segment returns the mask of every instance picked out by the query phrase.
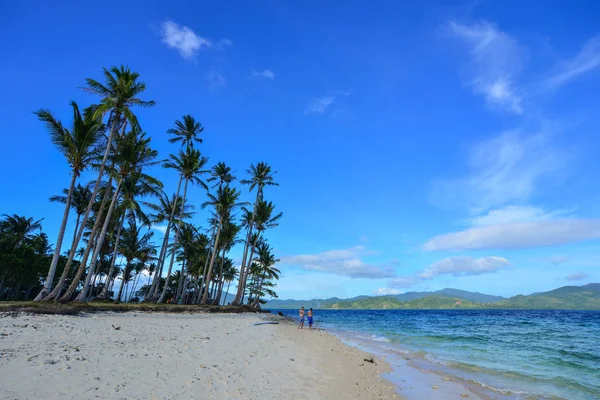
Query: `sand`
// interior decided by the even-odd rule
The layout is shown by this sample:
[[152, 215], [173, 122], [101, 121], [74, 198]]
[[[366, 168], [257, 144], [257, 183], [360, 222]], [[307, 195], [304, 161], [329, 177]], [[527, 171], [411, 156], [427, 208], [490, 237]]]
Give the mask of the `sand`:
[[264, 316], [253, 314], [172, 314], [131, 312], [87, 314], [76, 316], [42, 315], [0, 315], [0, 399], [193, 399], [389, 399], [400, 398], [394, 385], [380, 376], [390, 367], [376, 358], [377, 365], [364, 361], [368, 354], [342, 343], [336, 338], [322, 331], [299, 330], [289, 324], [252, 326]]

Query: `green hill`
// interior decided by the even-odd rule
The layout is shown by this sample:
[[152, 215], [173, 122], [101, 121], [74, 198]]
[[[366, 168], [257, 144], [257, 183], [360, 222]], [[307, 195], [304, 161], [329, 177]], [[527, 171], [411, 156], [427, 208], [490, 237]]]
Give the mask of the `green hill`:
[[600, 310], [600, 283], [594, 283], [583, 286], [566, 286], [547, 292], [537, 293], [527, 296], [519, 295], [499, 302], [495, 304], [501, 307], [510, 308], [552, 309], [561, 309]]
[[402, 302], [395, 298], [386, 296], [378, 297], [373, 297], [366, 299], [354, 301], [343, 301], [332, 304], [329, 308], [336, 309], [440, 309], [463, 308], [480, 308], [484, 307], [482, 304], [474, 303], [467, 300], [449, 296], [441, 295], [432, 295], [408, 301]]
[[567, 286], [546, 292], [515, 296], [508, 299], [474, 292], [469, 292], [452, 289], [445, 289], [435, 292], [410, 292], [403, 295], [370, 297], [366, 296], [360, 296], [350, 299], [328, 298], [330, 299], [301, 301], [291, 300], [279, 300], [267, 302], [267, 308], [297, 308], [301, 306], [325, 309], [455, 309], [500, 308], [543, 309], [561, 309], [600, 310], [600, 283], [593, 283], [582, 286]]

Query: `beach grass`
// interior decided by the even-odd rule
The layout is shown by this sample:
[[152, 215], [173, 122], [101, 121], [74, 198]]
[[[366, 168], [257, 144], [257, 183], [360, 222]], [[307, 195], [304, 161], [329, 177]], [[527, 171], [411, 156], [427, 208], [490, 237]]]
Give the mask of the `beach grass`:
[[256, 308], [247, 305], [235, 306], [195, 305], [162, 304], [146, 303], [123, 303], [108, 301], [94, 301], [86, 303], [72, 302], [64, 304], [55, 302], [11, 301], [0, 302], [0, 313], [11, 312], [20, 312], [38, 314], [75, 315], [82, 313], [111, 312], [130, 312], [134, 311], [141, 312], [191, 313], [254, 313], [259, 312]]

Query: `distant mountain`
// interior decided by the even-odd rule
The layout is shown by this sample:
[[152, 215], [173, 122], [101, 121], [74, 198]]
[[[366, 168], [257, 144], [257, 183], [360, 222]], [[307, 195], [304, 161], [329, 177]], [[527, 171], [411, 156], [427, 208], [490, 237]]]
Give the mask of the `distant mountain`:
[[471, 292], [457, 289], [448, 288], [432, 292], [409, 292], [402, 294], [392, 296], [401, 301], [407, 301], [414, 300], [432, 295], [439, 294], [480, 303], [491, 303], [504, 300], [504, 297], [484, 294], [476, 292]]
[[269, 300], [264, 307], [278, 309], [300, 308], [302, 305], [306, 308], [328, 308], [332, 304], [342, 301], [353, 301], [365, 299], [370, 297], [363, 295], [348, 299], [342, 299], [335, 297], [324, 299], [300, 300], [295, 300], [291, 299], [285, 300], [273, 299], [275, 300]]
[[299, 308], [303, 306], [306, 308], [331, 308], [332, 304], [337, 304], [341, 302], [355, 302], [355, 301], [381, 297], [386, 298], [393, 298], [401, 302], [410, 301], [434, 295], [445, 295], [463, 300], [468, 300], [481, 303], [491, 303], [505, 299], [500, 296], [496, 296], [456, 289], [447, 288], [433, 292], [434, 291], [414, 292], [409, 292], [397, 295], [379, 296], [366, 296], [364, 295], [346, 299], [342, 299], [335, 297], [324, 299], [300, 300], [281, 300], [277, 299], [268, 301], [265, 307], [277, 309]]
[[548, 292], [536, 293], [527, 296], [519, 295], [506, 299], [500, 296], [494, 296], [455, 289], [444, 289], [434, 292], [410, 292], [399, 295], [387, 296], [360, 296], [349, 299], [343, 299], [335, 298], [299, 301], [295, 300], [277, 300], [269, 301], [264, 307], [269, 308], [298, 308], [303, 305], [307, 308], [336, 309], [438, 309], [461, 308], [516, 308], [539, 309], [565, 309], [600, 310], [600, 283], [594, 283], [582, 286], [566, 286]]
[[496, 303], [499, 306], [511, 308], [552, 309], [600, 309], [600, 283], [593, 283], [582, 286], [565, 286], [551, 291], [532, 294], [528, 296], [518, 295]]

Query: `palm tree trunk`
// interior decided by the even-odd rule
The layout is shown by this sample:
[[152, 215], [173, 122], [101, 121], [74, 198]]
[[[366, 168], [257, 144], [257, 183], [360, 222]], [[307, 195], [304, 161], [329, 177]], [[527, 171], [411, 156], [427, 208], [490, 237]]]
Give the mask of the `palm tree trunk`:
[[251, 249], [249, 261], [249, 265], [247, 269], [246, 277], [244, 278], [243, 282], [238, 282], [242, 284], [242, 293], [241, 304], [243, 304], [243, 300], [244, 294], [246, 290], [246, 283], [248, 275], [250, 271], [250, 268], [255, 249], [256, 241], [251, 244]]
[[116, 236], [114, 248], [111, 260], [111, 264], [109, 270], [106, 282], [102, 291], [98, 296], [99, 299], [104, 299], [108, 298], [108, 283], [113, 274], [116, 260], [118, 252], [118, 247], [121, 234], [123, 226], [126, 213], [124, 212], [119, 223], [119, 227], [117, 231], [117, 236]]
[[[112, 184], [112, 177], [109, 177], [107, 188], [102, 200], [89, 240], [85, 250], [83, 259], [81, 261], [80, 268], [86, 269], [85, 268], [91, 247], [104, 212], [104, 209], [108, 200], [110, 192], [108, 189]], [[76, 245], [74, 245], [69, 252], [69, 259], [68, 259], [58, 283], [50, 294], [41, 300], [48, 301], [60, 297], [65, 282], [68, 274], [70, 271], [73, 258], [76, 249]], [[82, 234], [85, 229], [85, 223], [88, 219], [84, 217], [83, 221], [82, 221], [76, 242], [78, 243], [81, 239]]]
[[184, 209], [185, 205], [186, 197], [187, 193], [188, 179], [186, 179], [184, 186], [184, 194], [183, 194], [181, 207], [180, 216], [178, 223], [178, 227], [175, 233], [175, 235], [171, 257], [166, 279], [166, 283], [162, 293], [157, 303], [162, 303], [166, 295], [167, 290], [168, 286], [168, 281], [170, 277], [178, 244], [179, 236], [183, 220]]
[[[164, 236], [163, 243], [157, 264], [156, 269], [157, 273], [155, 275], [153, 280], [152, 285], [149, 291], [150, 296], [146, 299], [143, 300], [148, 302], [155, 301], [158, 296], [158, 294], [160, 283], [160, 279], [162, 275], [167, 250], [170, 231], [176, 211], [181, 185], [183, 178], [183, 174], [180, 174], [180, 178], [179, 180], [175, 198], [170, 217], [168, 222], [166, 231]], [[183, 210], [183, 204], [182, 206], [182, 212]]]
[[8, 273], [9, 272], [5, 271], [1, 279], [0, 280], [0, 295], [1, 297], [2, 290]]
[[213, 305], [219, 305], [222, 293], [222, 284], [223, 270], [225, 258], [226, 250], [224, 247], [221, 259], [220, 271], [218, 276], [218, 280], [219, 284], [217, 289], [217, 293], [214, 300], [213, 301]]
[[211, 280], [211, 276], [217, 250], [222, 226], [223, 219], [221, 216], [219, 223], [217, 233], [214, 244], [210, 262], [207, 274], [207, 278], [205, 282], [207, 282], [206, 289], [203, 294], [201, 304], [207, 304], [208, 296], [208, 284]]
[[90, 301], [93, 296], [94, 289], [98, 280], [98, 275], [100, 275], [96, 273], [95, 275], [94, 273], [94, 277], [91, 283], [88, 295], [84, 298], [86, 302]]
[[191, 304], [195, 304], [197, 300], [199, 297], [199, 293], [200, 279], [199, 275], [200, 274], [196, 275], [196, 281], [194, 285], [194, 293], [192, 297]]
[[[202, 277], [202, 281], [200, 284], [200, 292], [202, 292], [203, 285], [204, 286], [206, 286], [206, 276], [208, 264], [210, 259], [209, 254], [211, 253], [209, 253], [206, 258], [205, 263], [203, 270]], [[214, 242], [216, 235], [216, 231], [213, 226], [212, 238], [210, 243], [214, 243]], [[198, 295], [195, 303], [200, 301], [201, 297]]]
[[76, 242], [77, 235], [80, 225], [81, 214], [77, 214], [77, 216], [73, 234], [72, 244], [71, 247], [76, 247], [77, 243]]
[[[118, 183], [116, 188], [103, 224], [102, 230], [98, 238], [98, 244], [97, 242], [89, 269], [83, 288], [75, 300], [76, 301], [83, 301], [86, 299], [89, 288], [88, 289], [92, 274], [94, 274], [98, 258], [109, 226], [111, 221], [111, 217], [117, 202], [118, 197], [123, 180], [123, 178], [121, 178]], [[75, 291], [79, 283], [74, 280], [65, 294], [59, 301], [68, 301], [69, 299]], [[81, 266], [75, 279], [79, 280], [83, 272], [83, 268]]]
[[228, 281], [228, 284], [225, 296], [223, 300], [223, 306], [225, 305], [227, 297], [229, 292], [231, 281]]
[[139, 277], [140, 275], [138, 272], [134, 278], [133, 282], [134, 282], [128, 297], [127, 296], [128, 301], [131, 299], [134, 293], [136, 287], [139, 281]]
[[125, 286], [125, 277], [128, 275], [130, 266], [130, 261], [128, 260], [125, 268], [123, 272], [122, 283], [120, 287], [118, 295], [116, 299], [117, 301], [121, 302], [121, 298], [124, 286]]
[[265, 274], [264, 273], [259, 277], [258, 287], [254, 301], [253, 306], [256, 307], [258, 306], [260, 299], [260, 294], [262, 290], [263, 283], [265, 278]]
[[244, 293], [248, 267], [247, 268], [246, 263], [251, 264], [252, 257], [251, 255], [250, 260], [247, 259], [248, 249], [252, 233], [257, 207], [261, 192], [260, 186], [257, 190], [257, 193], [253, 209], [252, 217], [248, 232], [244, 249], [244, 252], [240, 269], [239, 282], [239, 286], [235, 297], [231, 305], [238, 305], [243, 302]]
[[185, 260], [183, 260], [180, 274], [180, 278], [178, 284], [177, 292], [175, 298], [178, 303], [180, 298], [185, 278]]
[[[120, 117], [119, 115], [115, 115], [111, 124], [110, 132], [102, 162], [101, 163], [96, 182], [82, 221], [74, 244], [69, 252], [68, 259], [56, 288], [47, 296], [50, 298], [42, 297], [36, 301], [45, 300], [50, 300], [56, 298], [62, 290], [65, 281], [72, 264], [77, 246], [81, 239], [85, 230], [85, 227], [98, 192], [110, 150], [112, 141], [117, 130], [117, 124]], [[109, 178], [109, 188], [110, 186], [111, 179]]]
[[73, 171], [70, 185], [66, 200], [62, 223], [61, 224], [55, 249], [49, 270], [43, 288], [33, 301], [39, 301], [47, 295], [52, 288], [52, 284], [57, 267], [67, 223], [69, 215], [72, 195], [77, 177], [77, 173]]

